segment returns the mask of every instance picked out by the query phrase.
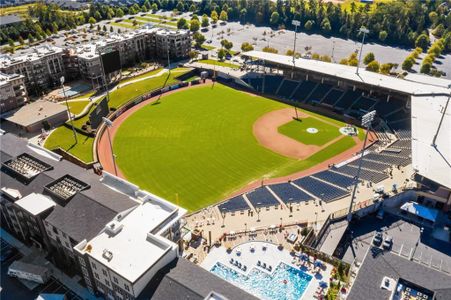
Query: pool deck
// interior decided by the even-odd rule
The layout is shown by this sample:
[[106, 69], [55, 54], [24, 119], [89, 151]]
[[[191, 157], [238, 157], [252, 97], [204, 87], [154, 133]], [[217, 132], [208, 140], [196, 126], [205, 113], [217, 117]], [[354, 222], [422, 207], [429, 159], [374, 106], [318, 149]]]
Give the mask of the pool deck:
[[[300, 267], [292, 263], [293, 259], [288, 250], [285, 249], [279, 250], [277, 245], [268, 242], [256, 241], [252, 241], [235, 246], [229, 254], [224, 246], [213, 248], [203, 261], [201, 265], [204, 269], [210, 271], [216, 263], [220, 263], [241, 274], [248, 276], [250, 272], [253, 268], [272, 274], [276, 268], [280, 263], [284, 263], [292, 267], [300, 270], [312, 276], [312, 278], [301, 299], [315, 299], [315, 295], [317, 290], [320, 285], [325, 283], [328, 285], [330, 276], [333, 266], [329, 264], [324, 263], [326, 267], [325, 270], [321, 270], [320, 274], [313, 273], [304, 267]], [[245, 271], [230, 263], [231, 257], [247, 267]], [[258, 261], [265, 263], [267, 267], [272, 265], [272, 271], [265, 270], [257, 265]], [[327, 288], [325, 288], [323, 294], [327, 294]], [[263, 246], [266, 246], [266, 250], [263, 250]], [[250, 251], [253, 246], [254, 251]], [[252, 290], [247, 292], [252, 294]]]

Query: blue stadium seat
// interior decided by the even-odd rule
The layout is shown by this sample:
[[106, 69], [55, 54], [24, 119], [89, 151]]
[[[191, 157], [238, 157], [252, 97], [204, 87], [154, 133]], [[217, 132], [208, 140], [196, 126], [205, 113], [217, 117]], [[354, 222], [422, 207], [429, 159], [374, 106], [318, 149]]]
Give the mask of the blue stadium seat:
[[317, 83], [309, 81], [305, 80], [307, 81], [303, 81], [299, 87], [297, 89], [293, 97], [294, 100], [300, 102], [305, 101], [307, 97], [312, 91], [315, 87], [316, 87]]
[[318, 84], [318, 85], [311, 95], [308, 97], [307, 101], [310, 102], [314, 102], [319, 103], [323, 98], [330, 90], [332, 87], [332, 85], [328, 84]]
[[264, 81], [265, 79], [264, 85], [265, 83], [265, 89], [264, 93], [269, 94], [275, 94], [279, 86], [283, 79], [283, 76], [273, 75], [266, 75]]
[[300, 82], [296, 81], [285, 79], [279, 89], [278, 95], [288, 99], [291, 95], [296, 87], [297, 87], [299, 83]]
[[347, 176], [327, 170], [311, 175], [315, 178], [321, 179], [321, 180], [329, 182], [335, 185], [346, 189], [347, 188], [355, 183], [353, 177]]
[[281, 203], [265, 188], [267, 187], [260, 187], [251, 192], [247, 193], [246, 195], [248, 199], [255, 208], [279, 205]]
[[328, 105], [333, 106], [343, 94], [345, 92], [340, 90], [334, 89], [332, 89], [325, 97], [322, 102], [323, 104], [327, 104]]
[[302, 178], [292, 181], [294, 183], [303, 189], [307, 191], [313, 195], [326, 202], [330, 202], [336, 200], [345, 196], [349, 194], [349, 192], [338, 188], [318, 180], [310, 176]]
[[250, 209], [249, 205], [247, 203], [241, 194], [228, 200], [219, 205], [218, 207], [221, 212], [230, 212], [241, 211]]
[[291, 203], [295, 203], [312, 200], [314, 199], [309, 195], [303, 191], [289, 183], [282, 183], [278, 184], [270, 185], [269, 188], [286, 204]]
[[345, 93], [341, 99], [335, 104], [335, 108], [336, 107], [347, 110], [345, 109], [349, 108], [362, 94], [362, 91], [357, 89], [356, 91], [349, 90], [345, 92]]

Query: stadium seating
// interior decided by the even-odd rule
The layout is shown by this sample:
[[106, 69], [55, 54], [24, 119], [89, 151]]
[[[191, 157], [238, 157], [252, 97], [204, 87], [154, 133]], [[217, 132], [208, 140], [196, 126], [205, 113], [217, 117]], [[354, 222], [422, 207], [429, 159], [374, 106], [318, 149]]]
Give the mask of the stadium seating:
[[263, 78], [259, 77], [257, 78], [251, 78], [249, 79], [249, 83], [256, 91], [261, 92], [262, 92], [263, 80]]
[[385, 154], [377, 153], [370, 153], [365, 156], [365, 159], [370, 160], [387, 163], [387, 164], [394, 165], [399, 165], [397, 164], [403, 165], [407, 162], [411, 162], [409, 158], [405, 158], [390, 154], [390, 153]]
[[241, 194], [224, 202], [218, 206], [218, 207], [221, 212], [230, 212], [241, 211], [250, 209], [249, 205], [247, 203]]
[[404, 140], [409, 140], [411, 139], [410, 120], [404, 120], [397, 122], [393, 122], [389, 123], [389, 125], [395, 132], [399, 139]]
[[301, 85], [299, 85], [294, 95], [293, 94], [293, 99], [296, 101], [301, 102], [305, 100], [313, 90], [316, 86], [318, 84], [310, 81], [305, 80], [307, 81], [303, 81]]
[[338, 188], [318, 180], [310, 176], [292, 181], [294, 183], [303, 189], [307, 191], [313, 195], [326, 202], [329, 202], [343, 197], [349, 194], [349, 192]]
[[401, 108], [404, 106], [404, 102], [400, 100], [394, 99], [388, 101], [384, 100], [380, 100], [372, 109], [376, 110], [378, 115], [384, 117], [388, 114]]
[[266, 75], [264, 79], [264, 93], [269, 94], [275, 94], [279, 86], [283, 79], [283, 76], [273, 75]]
[[337, 102], [344, 93], [345, 92], [340, 90], [334, 89], [332, 89], [324, 98], [321, 103], [324, 104], [332, 106]]
[[328, 170], [311, 175], [315, 178], [328, 182], [332, 184], [346, 189], [350, 186], [354, 184], [354, 178], [352, 177], [347, 176]]
[[260, 187], [251, 192], [247, 193], [246, 195], [248, 199], [255, 208], [259, 207], [263, 207], [279, 205], [280, 204], [278, 200], [264, 187]]
[[349, 107], [361, 96], [362, 92], [363, 91], [358, 90], [354, 91], [350, 90], [348, 90], [334, 106], [338, 108], [345, 109], [346, 109]]
[[403, 110], [405, 109], [401, 109], [397, 111], [393, 113], [392, 113], [385, 117], [385, 120], [388, 122], [393, 122], [406, 119], [410, 117], [409, 116], [408, 113]]
[[352, 105], [351, 109], [367, 111], [369, 111], [373, 105], [374, 106], [376, 104], [377, 100], [371, 98], [365, 97], [361, 97]]
[[307, 102], [314, 102], [319, 103], [330, 90], [331, 90], [332, 86], [333, 85], [327, 84], [318, 84], [314, 91], [311, 93], [307, 100]]
[[285, 79], [282, 83], [279, 88], [278, 95], [283, 97], [289, 99], [292, 94], [300, 82], [296, 81]]
[[[372, 171], [364, 169], [361, 169], [360, 175], [360, 179], [365, 179], [363, 180], [374, 182], [372, 183], [377, 183], [388, 178], [389, 176], [381, 172]], [[358, 168], [353, 166], [347, 165], [345, 165], [339, 168], [334, 168], [333, 171], [336, 172], [340, 173], [353, 177], [357, 176], [357, 174]]]
[[[377, 162], [370, 160], [368, 160], [364, 158], [362, 161], [362, 168], [369, 169], [367, 170], [372, 170], [380, 172], [382, 172], [389, 168], [391, 166], [382, 162]], [[351, 166], [358, 167], [359, 164], [359, 160], [356, 160], [348, 164], [349, 165]]]
[[312, 200], [314, 199], [309, 195], [303, 191], [293, 185], [289, 183], [282, 183], [278, 184], [270, 185], [269, 188], [286, 204], [291, 203], [295, 203]]
[[390, 147], [391, 148], [409, 149], [411, 149], [411, 145], [412, 143], [410, 139], [408, 140], [399, 140], [393, 143]]

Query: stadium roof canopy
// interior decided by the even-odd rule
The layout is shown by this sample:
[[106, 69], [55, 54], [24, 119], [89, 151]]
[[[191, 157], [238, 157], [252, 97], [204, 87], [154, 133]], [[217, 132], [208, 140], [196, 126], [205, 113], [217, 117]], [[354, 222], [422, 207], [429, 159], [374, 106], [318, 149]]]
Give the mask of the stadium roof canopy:
[[356, 67], [302, 58], [296, 58], [293, 65], [293, 57], [284, 55], [269, 53], [258, 51], [243, 52], [243, 56], [261, 60], [288, 67], [294, 67], [297, 69], [324, 74], [323, 75], [340, 78], [357, 83], [362, 83], [376, 87], [379, 87], [406, 94], [414, 95], [433, 94], [444, 94], [448, 95], [450, 93], [449, 89], [443, 87], [443, 82], [439, 85], [426, 84], [421, 82], [430, 82], [430, 79], [426, 80], [420, 75], [413, 77], [409, 80], [367, 71], [361, 68], [359, 70], [359, 74], [356, 74]]

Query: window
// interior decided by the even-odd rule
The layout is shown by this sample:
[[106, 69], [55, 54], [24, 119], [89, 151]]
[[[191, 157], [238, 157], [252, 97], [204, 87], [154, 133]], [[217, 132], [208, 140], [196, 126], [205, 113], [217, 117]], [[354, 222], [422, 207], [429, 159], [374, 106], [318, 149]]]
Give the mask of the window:
[[113, 281], [117, 284], [118, 284], [118, 280], [114, 275], [113, 277]]
[[103, 269], [102, 268], [102, 272], [104, 276], [107, 276], [107, 272]]
[[93, 269], [96, 269], [96, 266], [94, 262], [92, 262], [92, 265]]
[[109, 281], [105, 279], [105, 283], [107, 286], [111, 286], [110, 285]]
[[98, 279], [100, 279], [98, 273], [94, 272], [94, 276]]
[[126, 284], [124, 284], [124, 286], [125, 290], [129, 292], [130, 290], [128, 285]]

